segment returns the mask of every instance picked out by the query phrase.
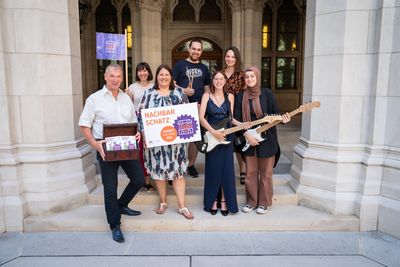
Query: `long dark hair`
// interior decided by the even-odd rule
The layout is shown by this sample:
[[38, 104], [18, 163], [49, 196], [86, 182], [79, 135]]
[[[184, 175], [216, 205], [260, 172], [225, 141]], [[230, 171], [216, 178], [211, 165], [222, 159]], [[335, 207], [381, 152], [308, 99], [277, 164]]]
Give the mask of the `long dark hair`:
[[154, 88], [157, 90], [159, 89], [158, 81], [157, 78], [159, 73], [162, 69], [166, 69], [170, 74], [171, 76], [171, 80], [169, 85], [169, 89], [172, 90], [174, 90], [175, 86], [174, 85], [173, 79], [172, 72], [171, 68], [166, 64], [162, 64], [157, 68], [155, 76]]
[[141, 70], [145, 69], [147, 70], [149, 74], [148, 73], [147, 81], [149, 81], [153, 80], [153, 75], [150, 67], [148, 63], [146, 62], [141, 62], [137, 64], [136, 68], [136, 72], [135, 81], [140, 81], [140, 78], [138, 76], [138, 71]]
[[[214, 77], [219, 73], [222, 74], [226, 82], [227, 78], [227, 76], [221, 71], [217, 71], [212, 75], [211, 80], [210, 91], [213, 95], [215, 93], [215, 89], [216, 90], [214, 85], [213, 82]], [[228, 92], [227, 87], [225, 82], [223, 89], [223, 92], [224, 94]]]
[[232, 46], [225, 50], [224, 58], [229, 50], [232, 50], [234, 54], [236, 60], [234, 68], [235, 70], [235, 72], [240, 71], [242, 69], [242, 65], [241, 56], [240, 52], [238, 48], [234, 46]]

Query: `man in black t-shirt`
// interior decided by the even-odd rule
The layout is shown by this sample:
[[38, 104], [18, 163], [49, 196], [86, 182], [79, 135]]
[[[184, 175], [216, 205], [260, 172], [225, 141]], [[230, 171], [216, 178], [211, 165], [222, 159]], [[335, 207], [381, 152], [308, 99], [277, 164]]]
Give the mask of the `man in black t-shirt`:
[[[199, 103], [204, 92], [209, 90], [210, 80], [210, 74], [207, 66], [200, 62], [200, 57], [202, 53], [202, 42], [198, 39], [192, 39], [188, 49], [189, 57], [186, 59], [178, 61], [173, 68], [173, 78], [177, 86], [181, 87], [186, 95], [187, 95], [190, 102], [195, 102]], [[198, 151], [194, 143], [189, 143], [188, 154], [189, 162], [187, 171], [193, 178], [198, 177], [198, 172], [194, 166], [197, 156]]]

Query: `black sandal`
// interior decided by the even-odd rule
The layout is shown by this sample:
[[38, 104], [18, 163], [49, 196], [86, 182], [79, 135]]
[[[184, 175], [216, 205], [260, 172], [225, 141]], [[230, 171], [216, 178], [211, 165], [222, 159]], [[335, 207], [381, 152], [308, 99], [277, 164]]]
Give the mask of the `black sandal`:
[[[222, 208], [222, 203], [221, 206], [221, 213], [223, 216], [227, 216], [229, 213], [228, 209], [224, 210]], [[224, 203], [225, 203], [226, 206], [226, 201], [224, 200], [223, 202], [222, 200], [219, 202]]]
[[240, 184], [243, 185], [245, 184], [245, 179], [246, 173], [244, 172], [240, 172]]
[[[216, 214], [218, 210], [218, 208], [216, 209], [210, 209], [211, 216], [212, 215], [216, 215]], [[215, 200], [214, 203], [218, 201], [216, 200]], [[217, 207], [217, 204], [216, 205]]]

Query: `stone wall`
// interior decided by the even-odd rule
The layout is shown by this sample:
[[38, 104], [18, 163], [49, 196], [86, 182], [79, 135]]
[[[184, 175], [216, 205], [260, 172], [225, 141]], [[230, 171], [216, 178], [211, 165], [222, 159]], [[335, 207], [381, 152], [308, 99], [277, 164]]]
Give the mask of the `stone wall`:
[[307, 6], [304, 87], [304, 99], [318, 98], [322, 104], [320, 109], [303, 116], [302, 133], [301, 142], [296, 146], [292, 174], [297, 181], [292, 184], [297, 191], [300, 204], [335, 214], [357, 214], [360, 219], [360, 230], [365, 231], [378, 229], [393, 235], [400, 236], [400, 231], [394, 227], [395, 217], [399, 219], [399, 190], [400, 180], [395, 178], [399, 173], [399, 143], [394, 137], [399, 135], [398, 99], [398, 85], [394, 81], [394, 73], [399, 73], [399, 69], [394, 62], [396, 55], [396, 46], [398, 20], [394, 1], [354, 1], [335, 2], [319, 1], [308, 1]]
[[82, 107], [82, 90], [80, 56], [78, 1], [1, 1], [0, 10], [0, 27], [1, 33], [0, 62], [0, 104], [1, 108], [0, 131], [0, 220], [0, 231], [21, 231], [25, 216], [45, 214], [79, 206], [86, 202], [87, 191], [94, 185], [92, 178], [95, 173], [89, 148], [82, 140], [77, 123]]

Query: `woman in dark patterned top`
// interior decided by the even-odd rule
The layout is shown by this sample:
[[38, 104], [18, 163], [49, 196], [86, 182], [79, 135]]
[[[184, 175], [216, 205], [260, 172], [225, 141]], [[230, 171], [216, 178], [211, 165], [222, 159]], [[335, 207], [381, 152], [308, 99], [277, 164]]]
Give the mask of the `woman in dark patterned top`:
[[[244, 90], [245, 85], [244, 72], [240, 69], [242, 69], [242, 65], [240, 53], [239, 49], [234, 46], [230, 46], [225, 52], [225, 57], [224, 55], [225, 63], [225, 67], [222, 72], [225, 74], [228, 79], [226, 83], [227, 92], [235, 96], [238, 93]], [[246, 165], [244, 161], [244, 157], [241, 152], [241, 147], [235, 147], [235, 152], [239, 167], [240, 171], [240, 182], [243, 186], [245, 180], [246, 170]]]

